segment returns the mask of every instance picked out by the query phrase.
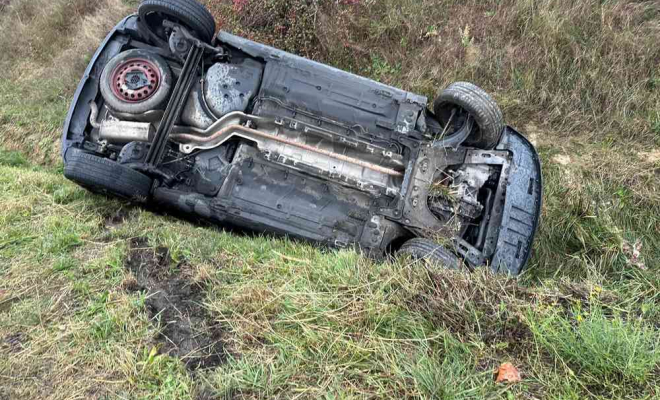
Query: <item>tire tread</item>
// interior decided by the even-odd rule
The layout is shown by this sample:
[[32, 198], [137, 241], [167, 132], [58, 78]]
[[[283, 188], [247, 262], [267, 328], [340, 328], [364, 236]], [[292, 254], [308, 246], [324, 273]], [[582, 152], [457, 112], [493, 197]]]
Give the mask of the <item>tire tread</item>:
[[152, 182], [151, 178], [139, 172], [108, 159], [102, 158], [75, 148], [69, 148], [66, 154], [64, 173], [66, 178], [94, 191], [106, 191], [117, 196], [140, 201], [149, 198]]
[[481, 88], [469, 82], [455, 82], [447, 87], [434, 102], [434, 112], [439, 116], [441, 108], [449, 104], [456, 105], [462, 107], [474, 117], [479, 129], [479, 133], [470, 137], [465, 144], [488, 149], [495, 147], [498, 142], [505, 127], [503, 113], [493, 98]]
[[414, 238], [409, 240], [399, 249], [398, 254], [403, 255], [407, 255], [415, 259], [424, 259], [451, 269], [458, 269], [461, 265], [460, 259], [455, 255], [442, 246], [429, 239], [423, 238]]
[[144, 0], [138, 8], [138, 12], [141, 17], [145, 16], [148, 12], [158, 11], [170, 14], [183, 20], [187, 19], [186, 23], [194, 30], [201, 35], [200, 39], [206, 42], [210, 42], [213, 38], [216, 28], [216, 24], [214, 19], [210, 12], [204, 6], [193, 0]]

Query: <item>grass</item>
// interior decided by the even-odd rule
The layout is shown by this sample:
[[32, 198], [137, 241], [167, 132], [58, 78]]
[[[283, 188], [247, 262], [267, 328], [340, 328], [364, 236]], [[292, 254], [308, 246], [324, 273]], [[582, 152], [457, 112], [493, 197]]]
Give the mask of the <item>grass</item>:
[[[91, 52], [108, 29], [136, 4], [112, 0], [93, 3], [75, 0], [14, 0], [0, 3], [0, 53], [4, 74], [0, 84], [0, 398], [90, 398], [197, 399], [226, 398], [418, 398], [458, 399], [485, 398], [639, 399], [656, 397], [660, 386], [658, 357], [660, 226], [658, 141], [660, 9], [655, 2], [609, 1], [415, 1], [409, 0], [317, 1], [206, 1], [224, 29], [432, 97], [451, 80], [469, 79], [489, 90], [503, 107], [508, 121], [535, 142], [543, 162], [545, 189], [542, 223], [528, 271], [517, 279], [477, 272], [469, 275], [428, 268], [397, 259], [378, 264], [350, 251], [332, 251], [289, 240], [226, 232], [88, 193], [62, 178], [58, 149], [59, 129], [76, 84]], [[521, 384], [495, 385], [493, 371], [503, 362], [512, 362], [523, 373]], [[175, 319], [180, 349], [202, 337], [210, 347], [182, 355], [161, 335], [172, 328]], [[171, 300], [180, 313], [167, 313], [159, 299]], [[205, 360], [207, 368], [194, 368], [197, 359]]]
[[[598, 385], [603, 378], [616, 382], [630, 382], [634, 384], [644, 384], [648, 379], [660, 360], [657, 333], [638, 320], [628, 321], [619, 315], [609, 316], [600, 308], [591, 309], [584, 317], [581, 311], [574, 312], [572, 321], [564, 317], [551, 314], [541, 319], [539, 324], [532, 324], [532, 329], [539, 343], [551, 350], [564, 362], [575, 366], [585, 382], [592, 385]], [[531, 320], [538, 320], [538, 316], [531, 316]]]
[[33, 160], [42, 164], [53, 165], [58, 161], [59, 151], [53, 151], [54, 139], [59, 135], [62, 121], [81, 75], [99, 41], [130, 9], [122, 0], [106, 0], [95, 2], [83, 0], [60, 0], [56, 1], [36, 0], [11, 0], [8, 6], [0, 12], [0, 28], [7, 33], [0, 38], [0, 48], [3, 53], [0, 64], [4, 74], [0, 78], [0, 143], [5, 149], [29, 152]]

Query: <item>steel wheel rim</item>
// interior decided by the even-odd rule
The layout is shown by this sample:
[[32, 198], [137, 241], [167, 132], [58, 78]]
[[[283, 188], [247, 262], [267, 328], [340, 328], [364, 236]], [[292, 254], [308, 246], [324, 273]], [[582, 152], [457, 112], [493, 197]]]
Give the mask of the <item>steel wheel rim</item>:
[[161, 75], [159, 70], [153, 62], [139, 58], [134, 58], [126, 61], [117, 66], [111, 75], [111, 85], [114, 93], [117, 98], [125, 102], [132, 103], [137, 103], [142, 102], [150, 98], [156, 93], [160, 86], [161, 82]]

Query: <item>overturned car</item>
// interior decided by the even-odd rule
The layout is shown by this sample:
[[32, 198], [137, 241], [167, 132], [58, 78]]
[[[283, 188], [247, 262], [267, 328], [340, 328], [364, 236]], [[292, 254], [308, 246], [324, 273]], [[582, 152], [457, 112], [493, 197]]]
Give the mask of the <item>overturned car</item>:
[[540, 213], [542, 184], [539, 160], [533, 145], [504, 122], [502, 112], [490, 96], [473, 84], [458, 81], [442, 91], [429, 109], [426, 98], [223, 32], [216, 34], [212, 15], [195, 0], [144, 0], [135, 15], [128, 16], [115, 27], [94, 55], [78, 88], [64, 126], [62, 145], [65, 177], [90, 190], [172, 209], [225, 225], [301, 238], [335, 247], [354, 246], [376, 256], [396, 252], [429, 259], [449, 267], [465, 265], [471, 268], [484, 266], [514, 275], [519, 274], [528, 260]]

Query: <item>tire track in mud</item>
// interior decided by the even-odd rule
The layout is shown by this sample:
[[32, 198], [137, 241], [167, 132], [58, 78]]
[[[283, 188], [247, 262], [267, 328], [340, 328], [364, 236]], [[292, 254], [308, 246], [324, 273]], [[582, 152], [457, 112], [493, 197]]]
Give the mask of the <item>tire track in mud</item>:
[[191, 282], [179, 274], [173, 274], [171, 270], [174, 264], [167, 247], [150, 247], [146, 238], [132, 238], [129, 243], [129, 251], [124, 266], [133, 273], [135, 279], [124, 283], [124, 288], [129, 291], [138, 291], [147, 293], [145, 304], [152, 322], [160, 327], [160, 333], [156, 339], [159, 343], [161, 352], [180, 358], [189, 370], [212, 368], [223, 363], [226, 358], [223, 339], [223, 330], [209, 315], [202, 303], [204, 299], [204, 287]]

